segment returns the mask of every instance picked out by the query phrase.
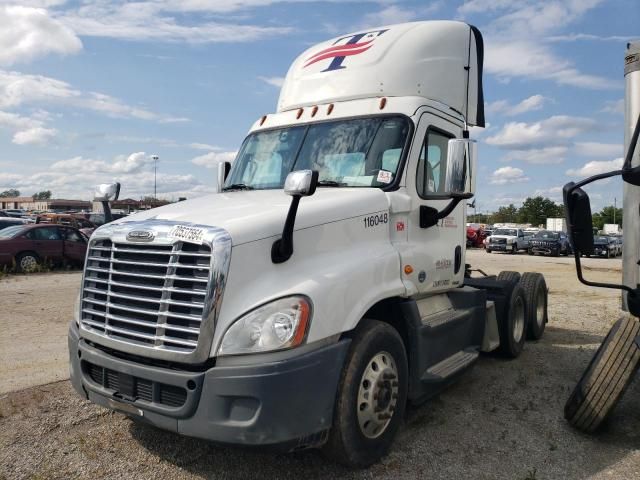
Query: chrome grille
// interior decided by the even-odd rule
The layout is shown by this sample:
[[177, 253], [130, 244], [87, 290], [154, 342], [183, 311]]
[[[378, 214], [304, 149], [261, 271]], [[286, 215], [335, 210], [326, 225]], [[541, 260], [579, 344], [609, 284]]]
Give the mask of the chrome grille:
[[179, 241], [171, 244], [147, 244], [118, 242], [111, 239], [97, 239], [90, 243], [86, 261], [81, 302], [81, 320], [83, 327], [105, 337], [144, 346], [187, 353], [194, 351], [198, 344], [202, 324], [208, 313], [206, 308], [212, 264], [211, 246], [187, 243]]

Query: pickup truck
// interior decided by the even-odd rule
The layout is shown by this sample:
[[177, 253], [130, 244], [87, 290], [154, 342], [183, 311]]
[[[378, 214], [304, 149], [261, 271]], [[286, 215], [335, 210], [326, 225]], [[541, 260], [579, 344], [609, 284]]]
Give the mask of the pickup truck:
[[486, 244], [486, 252], [489, 253], [496, 251], [508, 252], [514, 254], [521, 250], [529, 250], [529, 242], [531, 237], [525, 234], [523, 230], [519, 228], [501, 228], [493, 231]]

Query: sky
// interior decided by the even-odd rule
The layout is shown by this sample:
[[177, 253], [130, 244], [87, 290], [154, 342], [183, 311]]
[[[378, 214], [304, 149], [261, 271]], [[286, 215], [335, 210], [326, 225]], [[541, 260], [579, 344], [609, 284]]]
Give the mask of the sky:
[[[159, 198], [195, 197], [213, 191], [216, 162], [232, 159], [253, 121], [274, 110], [284, 75], [294, 58], [313, 44], [365, 28], [418, 20], [457, 19], [479, 27], [485, 40], [484, 88], [487, 128], [471, 133], [479, 141], [479, 171], [476, 211], [487, 212], [509, 203], [520, 204], [527, 196], [542, 195], [561, 202], [561, 188], [567, 181], [620, 167], [623, 153], [623, 63], [626, 41], [640, 37], [640, 6], [637, 0], [501, 0], [435, 1], [183, 0], [107, 1], [24, 0], [17, 2], [0, 0], [0, 191], [16, 187], [23, 196], [50, 189], [56, 198], [90, 198], [95, 184], [117, 180], [122, 183], [121, 198], [140, 198], [154, 193], [154, 155], [158, 155], [157, 186]], [[593, 209], [622, 201], [621, 181], [612, 180], [590, 189]]]

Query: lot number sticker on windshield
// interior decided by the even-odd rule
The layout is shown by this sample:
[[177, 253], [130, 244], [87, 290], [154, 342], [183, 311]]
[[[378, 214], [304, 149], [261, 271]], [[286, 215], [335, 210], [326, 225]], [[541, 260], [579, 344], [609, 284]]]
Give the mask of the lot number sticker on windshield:
[[193, 227], [182, 225], [176, 225], [169, 231], [168, 237], [178, 239], [189, 243], [202, 244], [204, 236], [204, 228]]
[[389, 171], [383, 170], [379, 170], [377, 177], [378, 182], [387, 184], [391, 183], [392, 179], [392, 173]]

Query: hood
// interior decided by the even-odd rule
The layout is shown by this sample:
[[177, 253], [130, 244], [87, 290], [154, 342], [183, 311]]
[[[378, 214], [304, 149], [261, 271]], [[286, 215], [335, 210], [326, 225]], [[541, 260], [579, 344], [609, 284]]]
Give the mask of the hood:
[[[125, 224], [130, 221], [163, 220], [220, 227], [231, 235], [233, 246], [281, 234], [292, 198], [281, 189], [274, 190], [234, 191], [209, 195], [164, 206], [116, 220], [113, 224]], [[386, 193], [376, 188], [341, 188], [319, 187], [313, 196], [301, 198], [296, 218], [295, 231], [319, 225], [390, 209]]]
[[493, 234], [490, 236], [492, 240], [495, 239], [503, 239], [516, 238], [516, 235], [497, 235]]

